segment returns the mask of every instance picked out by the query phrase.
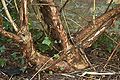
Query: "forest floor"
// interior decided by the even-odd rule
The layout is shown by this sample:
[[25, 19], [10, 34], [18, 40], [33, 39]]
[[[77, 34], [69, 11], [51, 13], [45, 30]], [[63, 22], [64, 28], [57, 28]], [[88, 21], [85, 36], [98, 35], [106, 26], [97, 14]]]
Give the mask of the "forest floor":
[[[41, 72], [31, 80], [99, 80], [97, 79], [102, 80], [120, 80], [120, 76], [116, 74], [114, 75], [98, 75], [100, 76], [93, 75], [89, 75], [87, 74], [83, 76], [81, 76], [83, 73], [87, 71], [88, 72], [107, 72], [111, 73], [115, 72], [119, 72], [120, 68], [120, 60], [119, 62], [120, 56], [118, 52], [115, 53], [108, 63], [107, 62], [107, 61], [111, 54], [102, 47], [97, 49], [94, 49], [91, 47], [87, 49], [86, 48], [85, 52], [88, 58], [92, 65], [92, 66], [82, 70], [74, 71], [76, 72], [66, 73], [55, 73], [51, 71], [45, 71]], [[3, 45], [4, 45], [6, 49], [5, 52], [0, 55], [0, 58], [3, 58], [7, 60], [6, 65], [6, 66], [0, 68], [0, 80], [30, 80], [32, 76], [34, 76], [37, 71], [33, 68], [35, 67], [26, 67], [26, 65], [24, 61], [23, 63], [25, 64], [23, 64], [17, 61], [21, 60], [20, 59], [20, 58], [15, 60], [14, 58], [13, 60], [14, 55], [13, 57], [11, 57], [11, 53], [16, 52], [20, 52], [20, 49], [17, 47], [15, 46], [18, 44], [12, 43], [3, 43]], [[15, 56], [21, 56], [18, 54], [16, 55]], [[104, 65], [107, 64], [106, 66]], [[21, 61], [22, 63], [22, 60]]]

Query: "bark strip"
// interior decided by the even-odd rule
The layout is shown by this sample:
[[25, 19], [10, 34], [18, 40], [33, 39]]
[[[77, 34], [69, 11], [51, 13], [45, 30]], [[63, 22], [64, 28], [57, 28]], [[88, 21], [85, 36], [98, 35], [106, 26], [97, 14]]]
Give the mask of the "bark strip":
[[[48, 26], [51, 31], [51, 35], [54, 39], [61, 40], [61, 43], [63, 52], [61, 56], [60, 60], [59, 60], [55, 63], [61, 62], [59, 61], [64, 59], [69, 65], [70, 66], [75, 69], [80, 69], [84, 68], [88, 66], [88, 63], [84, 60], [86, 59], [82, 59], [85, 57], [81, 57], [80, 53], [69, 41], [66, 33], [63, 26], [60, 18], [60, 14], [56, 6], [55, 5], [54, 1], [52, 0], [45, 0], [38, 2], [43, 6], [40, 6], [41, 13], [43, 14], [43, 18], [45, 22]], [[71, 47], [73, 49], [69, 52], [71, 53], [67, 53], [67, 52]], [[46, 4], [47, 5], [42, 5], [42, 4]]]
[[[43, 0], [42, 2], [47, 5], [44, 5], [40, 6], [42, 14], [43, 14], [44, 20], [49, 27], [52, 28], [53, 31], [52, 32], [57, 34], [57, 37], [54, 37], [59, 39], [63, 42], [60, 44], [62, 45], [63, 53], [64, 56], [61, 55], [64, 60], [60, 61], [50, 68], [48, 69], [52, 69], [54, 71], [61, 69], [59, 68], [63, 66], [67, 73], [68, 72], [80, 69], [82, 69], [88, 66], [88, 65], [80, 54], [81, 54], [79, 50], [75, 46], [71, 45], [67, 37], [67, 36], [66, 32], [65, 32], [62, 24], [60, 18], [59, 13], [53, 1], [54, 0]], [[36, 51], [33, 45], [33, 40], [30, 32], [29, 31], [28, 25], [27, 6], [27, 0], [21, 0], [20, 18], [21, 23], [20, 24], [20, 29], [17, 35], [6, 31], [0, 25], [0, 34], [4, 36], [12, 39], [19, 43], [21, 43], [21, 39], [22, 41], [22, 43], [21, 48], [25, 57], [29, 60], [28, 61], [35, 63], [38, 66], [36, 67], [40, 67], [43, 65], [50, 59], [51, 60], [47, 63], [50, 65], [50, 64], [54, 64], [55, 61], [46, 56], [41, 55], [41, 54]], [[95, 26], [92, 22], [82, 30], [82, 31], [75, 34], [75, 40], [76, 46], [79, 44], [81, 44], [83, 47], [84, 48], [90, 47], [93, 43], [104, 31], [108, 26], [103, 26], [109, 24], [109, 26], [110, 26], [116, 16], [120, 15], [120, 7], [117, 8], [113, 9], [104, 14], [96, 19]]]
[[[95, 33], [100, 30], [100, 29], [104, 27], [103, 25], [107, 23], [106, 22], [110, 21], [110, 18], [112, 20], [113, 19], [117, 16], [120, 15], [120, 7], [116, 7], [118, 8], [112, 9], [104, 14], [100, 16], [97, 18], [96, 17], [95, 23], [94, 25], [92, 21], [88, 26], [84, 27], [84, 29], [79, 32], [73, 35], [76, 35], [74, 36], [75, 42], [76, 44], [80, 44], [84, 47], [82, 48], [86, 48], [90, 47], [95, 40], [96, 39], [91, 39], [90, 41], [90, 36], [91, 38], [95, 36], [95, 37], [99, 37], [94, 35], [96, 34]], [[99, 33], [100, 35], [101, 33], [102, 32]], [[103, 32], [105, 31], [101, 31]]]

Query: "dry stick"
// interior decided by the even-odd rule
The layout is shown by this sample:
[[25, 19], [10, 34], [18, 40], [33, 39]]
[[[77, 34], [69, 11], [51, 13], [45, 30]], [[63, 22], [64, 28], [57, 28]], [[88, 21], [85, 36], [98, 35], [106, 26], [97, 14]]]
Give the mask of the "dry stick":
[[[85, 21], [89, 23], [91, 22], [91, 21], [85, 18], [83, 17], [85, 16], [78, 14], [80, 13], [74, 12], [75, 11], [64, 9], [67, 11], [71, 11], [71, 12], [76, 14], [77, 15]], [[84, 29], [82, 28], [84, 27], [80, 25], [80, 24], [76, 24], [80, 26], [80, 28]], [[70, 19], [73, 23], [73, 20], [68, 18], [69, 21]], [[80, 30], [79, 28], [78, 30]], [[75, 22], [74, 21], [74, 23], [75, 23]]]
[[13, 77], [12, 75], [9, 79], [10, 80], [12, 80], [12, 76]]
[[[95, 72], [96, 70], [90, 62], [86, 55], [85, 54], [85, 53], [82, 48], [77, 47], [79, 48], [78, 49], [81, 53], [82, 57], [83, 55], [86, 60], [88, 64], [89, 62], [89, 64], [94, 70]], [[98, 33], [99, 31], [99, 33], [105, 30], [107, 28], [104, 28], [104, 26], [108, 24], [109, 21], [111, 21], [111, 18], [110, 20], [102, 25], [100, 26], [103, 26], [103, 28], [98, 31], [97, 31], [95, 35]], [[95, 37], [97, 36], [93, 36]]]
[[41, 67], [32, 77], [30, 80], [32, 80], [38, 73], [42, 71], [42, 70], [46, 65], [49, 61], [50, 62], [53, 57], [50, 58], [50, 59], [46, 61], [44, 65], [42, 66]]
[[[53, 66], [54, 64], [56, 64], [57, 61], [58, 61], [59, 59], [55, 61], [56, 62], [46, 67], [45, 67], [47, 63], [51, 61], [51, 59], [53, 59], [54, 58], [54, 56], [49, 59], [50, 59], [45, 62], [45, 64], [43, 66], [41, 66], [41, 68], [32, 77], [30, 80], [32, 80], [39, 72], [43, 71], [51, 67], [51, 66]], [[59, 54], [62, 53], [64, 50], [63, 50], [58, 53]], [[66, 52], [69, 53], [70, 50], [73, 48], [70, 49]], [[45, 68], [44, 67], [45, 67]]]
[[[53, 64], [50, 65], [49, 66], [45, 67], [46, 65], [53, 58], [52, 56], [48, 61], [46, 61], [46, 63], [34, 74], [30, 80], [32, 80], [39, 72], [43, 71], [51, 67], [60, 61], [62, 61], [60, 59], [62, 59], [67, 56], [67, 55], [62, 56], [62, 58], [56, 60]], [[73, 46], [71, 49], [68, 50], [66, 53], [68, 54], [74, 48]], [[65, 51], [64, 50], [60, 51], [58, 54], [59, 54]], [[45, 68], [44, 67], [45, 67]]]
[[[82, 48], [79, 48], [78, 45], [77, 48], [79, 51], [81, 53], [80, 56], [84, 59], [84, 61], [86, 61], [86, 63], [88, 63], [89, 65], [92, 66], [92, 64], [90, 62]], [[75, 44], [70, 33], [70, 34], [69, 27], [68, 27], [68, 24], [66, 20], [65, 14], [63, 13], [63, 17], [65, 21], [65, 23], [67, 27], [68, 33], [73, 44], [73, 45], [75, 47]], [[94, 66], [93, 68], [95, 70]], [[81, 55], [81, 54], [83, 54]]]
[[120, 45], [120, 41], [113, 51], [109, 57], [105, 65], [104, 65], [103, 69], [105, 69], [105, 68], [115, 53], [115, 52], [118, 48]]
[[[82, 48], [78, 48], [79, 52], [81, 52], [81, 54], [80, 55], [83, 56], [83, 59], [85, 59], [85, 61], [87, 61], [87, 62], [90, 65], [90, 67], [92, 67], [94, 71], [96, 71], [95, 67], [93, 66], [87, 57], [83, 49]], [[82, 54], [82, 55], [81, 55]]]
[[[47, 36], [47, 32], [45, 28], [43, 28], [47, 25], [44, 25], [42, 20], [41, 17], [42, 14], [41, 13], [39, 10], [39, 9], [38, 5], [36, 9], [37, 9], [36, 17], [39, 21], [40, 22], [45, 35], [46, 36]], [[33, 6], [34, 12], [35, 10]]]
[[5, 2], [5, 0], [1, 0], [2, 3], [6, 14], [9, 20], [13, 27], [16, 32], [18, 32], [18, 28], [16, 24], [13, 20], [8, 10], [7, 6]]
[[[120, 41], [113, 51], [109, 57], [105, 65], [104, 65], [102, 70], [100, 71], [104, 71], [107, 65], [115, 53], [115, 52], [118, 48], [120, 45]], [[102, 78], [101, 76], [100, 79]]]
[[99, 73], [97, 72], [85, 72], [80, 76], [84, 76], [88, 74], [93, 75], [115, 75], [117, 73], [113, 72], [112, 73], [110, 72], [103, 72], [105, 73], [101, 72]]
[[[68, 55], [61, 56], [63, 57], [56, 60], [54, 63], [46, 67], [45, 67], [47, 63], [52, 59], [53, 57], [50, 58], [48, 61], [46, 61], [46, 62], [33, 76], [30, 80], [32, 80], [39, 72], [43, 71], [51, 67], [60, 61], [62, 61], [60, 59], [62, 59]], [[74, 47], [71, 48], [65, 53], [68, 54]], [[63, 50], [58, 53], [59, 54], [65, 51]], [[45, 68], [44, 67], [45, 67]]]
[[[65, 56], [62, 56], [55, 61], [50, 65], [42, 69], [41, 71], [43, 71], [53, 66], [59, 62], [68, 55], [63, 55]], [[69, 54], [70, 52], [74, 47], [70, 48], [70, 49], [66, 51], [66, 54]], [[59, 52], [58, 55], [64, 52], [64, 50], [63, 50]]]
[[61, 13], [62, 11], [69, 1], [70, 0], [66, 0], [66, 1], [62, 7], [61, 8], [59, 12]]
[[[65, 15], [65, 11], [63, 11], [63, 15], [62, 13], [63, 17], [63, 18], [65, 22], [65, 23], [68, 33], [69, 36], [73, 44], [75, 44], [71, 35], [70, 31], [67, 20]], [[75, 47], [75, 46], [74, 45], [74, 47]]]
[[[67, 18], [67, 20], [69, 20], [76, 24], [78, 27], [79, 25], [80, 30], [82, 28], [83, 30], [83, 26], [76, 22], [72, 19], [71, 18]], [[72, 24], [71, 26], [73, 26]]]
[[16, 0], [14, 0], [14, 3], [17, 11], [19, 14], [19, 11]]
[[66, 77], [75, 78], [75, 76], [68, 74], [63, 74], [65, 73], [61, 74], [61, 75]]
[[94, 0], [93, 3], [93, 23], [95, 26], [95, 22], [96, 14], [96, 0]]
[[113, 1], [114, 0], [111, 0], [105, 12], [103, 13], [106, 13], [111, 5]]
[[118, 44], [118, 42], [117, 42], [106, 33], [105, 32], [105, 36], [109, 38], [111, 40], [116, 44]]

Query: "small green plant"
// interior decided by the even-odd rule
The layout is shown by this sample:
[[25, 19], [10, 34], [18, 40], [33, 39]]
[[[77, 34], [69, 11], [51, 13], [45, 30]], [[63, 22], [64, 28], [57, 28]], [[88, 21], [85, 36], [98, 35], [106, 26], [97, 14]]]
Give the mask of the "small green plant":
[[60, 58], [60, 55], [58, 54], [54, 54], [53, 58], [56, 59]]
[[62, 71], [66, 69], [64, 67], [60, 67], [61, 72]]
[[53, 71], [49, 71], [49, 74], [52, 75], [53, 73]]
[[11, 54], [11, 55], [14, 60], [18, 60], [17, 54], [19, 53], [15, 52]]
[[44, 37], [44, 38], [42, 42], [38, 44], [38, 49], [43, 52], [48, 51], [46, 50], [51, 50], [52, 48], [52, 44], [53, 44], [49, 37]]
[[0, 66], [2, 67], [6, 66], [6, 60], [1, 58], [0, 59]]
[[42, 43], [43, 44], [44, 44], [50, 47], [52, 42], [51, 41], [49, 37], [45, 37]]
[[103, 34], [93, 45], [94, 48], [102, 48], [108, 51], [108, 52], [112, 52], [112, 50], [113, 50], [115, 45], [112, 40], [107, 37]]
[[11, 54], [12, 59], [16, 61], [18, 61], [18, 63], [23, 64], [25, 63], [23, 56], [20, 55], [20, 52], [15, 52]]
[[20, 69], [23, 73], [26, 71], [27, 67], [28, 66], [25, 66]]
[[1, 46], [0, 47], [0, 53], [6, 52], [5, 51], [6, 49], [4, 45], [3, 45]]
[[116, 26], [114, 27], [109, 31], [116, 34], [118, 35], [116, 36], [120, 36], [120, 20], [116, 21], [115, 21], [114, 25]]
[[0, 43], [8, 43], [6, 42], [10, 43], [14, 41], [13, 40], [8, 38], [2, 37], [0, 34]]

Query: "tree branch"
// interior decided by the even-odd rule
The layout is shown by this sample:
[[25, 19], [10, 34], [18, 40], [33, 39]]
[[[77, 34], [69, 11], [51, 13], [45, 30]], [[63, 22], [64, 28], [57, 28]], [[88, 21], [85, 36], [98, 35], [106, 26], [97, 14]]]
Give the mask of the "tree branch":
[[6, 5], [5, 0], [1, 0], [2, 3], [6, 14], [11, 24], [16, 32], [18, 32], [18, 27], [14, 21], [13, 20], [10, 14]]
[[0, 28], [0, 34], [5, 37], [15, 40], [16, 42], [21, 43], [22, 41], [22, 39], [18, 36], [10, 32], [5, 31], [2, 27], [1, 25]]
[[[107, 12], [106, 13], [102, 15], [97, 18], [96, 17], [95, 24], [92, 22], [89, 24], [87, 25], [89, 26], [85, 26], [84, 29], [79, 32], [74, 34], [74, 39], [76, 44], [80, 44], [85, 48], [87, 48], [91, 46], [92, 44], [96, 39], [95, 40], [96, 37], [100, 36], [101, 33], [102, 34], [103, 33], [105, 29], [102, 28], [105, 27], [106, 28], [108, 26], [104, 27], [106, 26], [102, 26], [106, 24], [106, 22], [108, 22], [107, 24], [109, 24], [109, 22], [108, 21], [112, 22], [112, 19], [113, 21], [115, 17], [119, 15], [120, 15], [120, 7], [118, 7], [113, 9], [112, 9]], [[102, 31], [100, 31], [99, 35], [98, 33], [97, 33], [98, 31], [102, 29]], [[97, 34], [98, 36], [95, 36], [96, 34], [96, 32]], [[94, 38], [92, 39], [90, 41], [90, 38]]]

